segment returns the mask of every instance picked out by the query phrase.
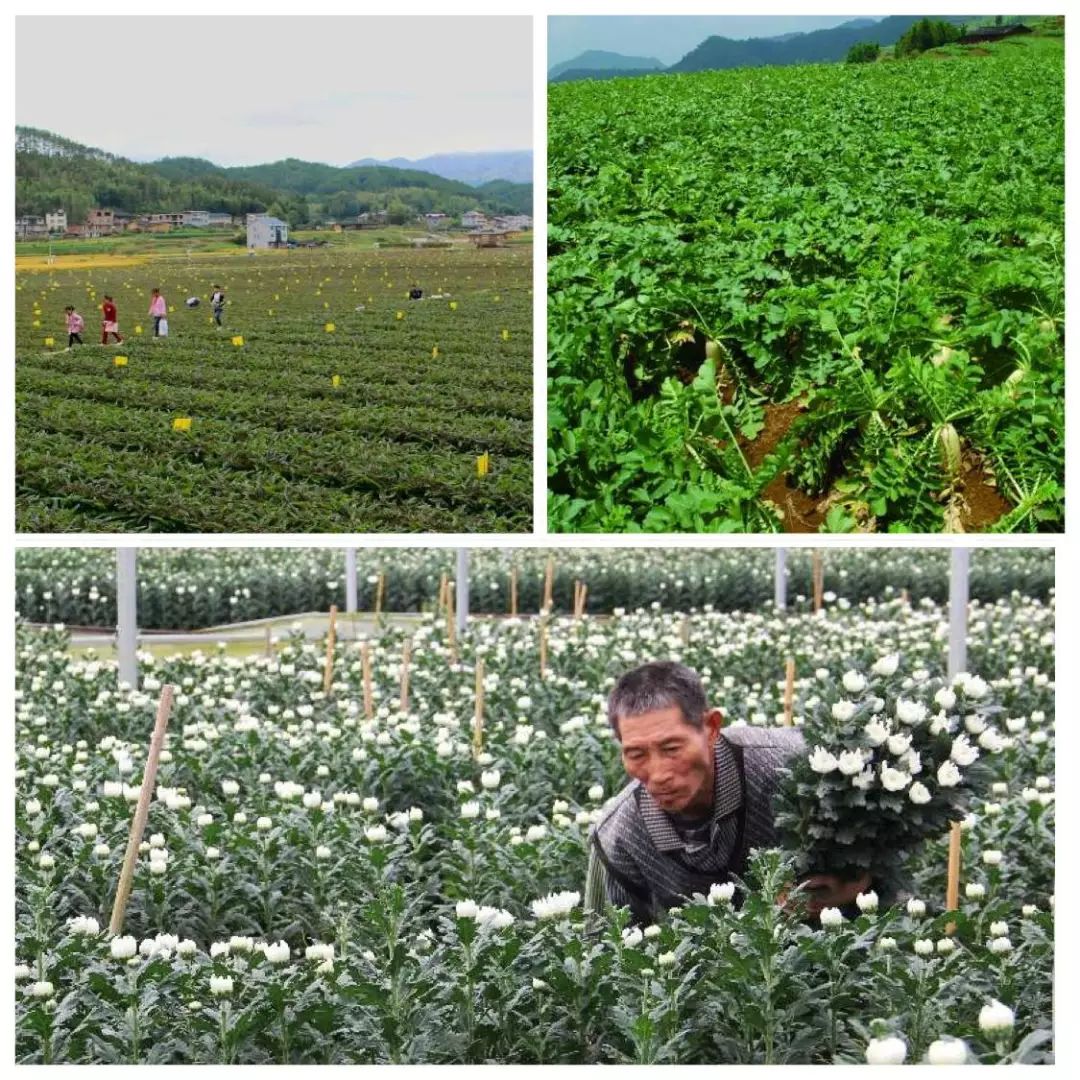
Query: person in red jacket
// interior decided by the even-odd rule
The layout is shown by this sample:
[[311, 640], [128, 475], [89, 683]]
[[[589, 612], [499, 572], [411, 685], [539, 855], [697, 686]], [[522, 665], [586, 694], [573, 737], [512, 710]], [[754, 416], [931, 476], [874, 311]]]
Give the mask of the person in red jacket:
[[123, 339], [119, 332], [117, 309], [112, 297], [106, 293], [101, 307], [103, 316], [101, 345], [109, 344], [109, 334], [113, 335], [118, 343], [122, 343]]

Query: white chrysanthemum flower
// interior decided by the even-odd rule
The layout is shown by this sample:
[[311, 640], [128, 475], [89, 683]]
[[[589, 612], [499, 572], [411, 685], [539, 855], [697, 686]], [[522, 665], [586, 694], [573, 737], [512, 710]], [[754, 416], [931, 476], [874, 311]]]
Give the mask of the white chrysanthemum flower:
[[240, 788], [239, 783], [234, 780], [224, 780], [221, 784], [223, 794], [227, 797], [235, 797], [239, 792]]
[[364, 834], [366, 839], [372, 843], [380, 843], [385, 841], [388, 835], [386, 827], [380, 824], [366, 828]]
[[993, 998], [990, 1003], [981, 1008], [978, 1020], [980, 1028], [984, 1033], [993, 1034], [1003, 1034], [1012, 1030], [1015, 1022], [1015, 1015], [1012, 1009]]
[[735, 885], [732, 881], [723, 883], [715, 883], [711, 884], [707, 898], [707, 902], [709, 906], [715, 906], [718, 904], [727, 904], [732, 901], [735, 891]]
[[831, 714], [834, 719], [840, 722], [846, 722], [852, 718], [857, 710], [857, 706], [853, 703], [845, 700], [833, 704], [831, 708]]
[[885, 677], [890, 677], [895, 674], [899, 666], [899, 654], [891, 653], [880, 657], [872, 666], [872, 672], [877, 675]]
[[933, 954], [935, 950], [935, 946], [933, 940], [929, 939], [916, 939], [913, 946], [916, 955], [925, 956]]
[[933, 1041], [927, 1051], [926, 1060], [927, 1064], [936, 1065], [963, 1065], [967, 1063], [969, 1052], [969, 1048], [964, 1040], [953, 1038], [944, 1038]]
[[985, 886], [980, 883], [968, 883], [965, 887], [965, 898], [972, 900], [984, 899], [985, 895]]
[[547, 827], [543, 824], [530, 826], [525, 835], [525, 841], [532, 843], [543, 839], [547, 834]]
[[267, 961], [272, 964], [280, 964], [287, 963], [290, 958], [290, 949], [288, 944], [284, 941], [279, 941], [275, 943], [262, 943], [260, 948]]
[[543, 920], [568, 917], [570, 913], [580, 902], [580, 893], [575, 891], [558, 892], [532, 901], [531, 907], [534, 915], [537, 919]]
[[27, 991], [30, 996], [42, 999], [53, 997], [55, 992], [54, 984], [50, 981], [42, 980], [31, 984]]
[[886, 723], [876, 719], [868, 722], [864, 727], [864, 732], [868, 740], [872, 746], [879, 746], [889, 738], [890, 730]]
[[862, 674], [854, 670], [849, 670], [842, 676], [842, 683], [845, 689], [848, 693], [857, 694], [862, 692], [866, 686], [866, 679]]
[[992, 849], [987, 849], [982, 852], [982, 862], [988, 866], [1001, 866], [1003, 859], [1003, 854], [1000, 850]]
[[100, 933], [100, 928], [97, 920], [91, 917], [77, 916], [68, 920], [68, 925], [69, 931], [73, 934], [84, 936], [96, 936]]
[[272, 819], [266, 816], [260, 816], [256, 821], [256, 829], [261, 832], [269, 831], [273, 825]]
[[817, 746], [807, 760], [813, 771], [820, 774], [827, 774], [837, 769], [839, 764], [837, 758], [833, 756], [830, 752], [823, 747]]
[[211, 975], [209, 982], [211, 992], [215, 997], [229, 996], [233, 993], [234, 987], [233, 979], [228, 976], [221, 976]]
[[118, 960], [126, 960], [135, 956], [138, 951], [138, 943], [134, 937], [129, 935], [113, 938], [110, 944], [110, 953], [112, 958]]
[[956, 948], [956, 943], [952, 938], [948, 937], [940, 938], [936, 943], [936, 950], [938, 954], [943, 955], [951, 954]]
[[676, 955], [674, 951], [670, 951], [659, 954], [657, 957], [657, 963], [659, 967], [664, 968], [670, 967], [674, 965], [676, 961]]
[[903, 1040], [896, 1036], [890, 1036], [883, 1038], [872, 1038], [867, 1045], [865, 1052], [865, 1061], [871, 1065], [899, 1065], [903, 1063], [906, 1057], [907, 1049]]
[[895, 951], [897, 948], [897, 942], [895, 938], [888, 936], [883, 936], [877, 940], [877, 948], [883, 951]]
[[898, 733], [889, 736], [887, 740], [887, 748], [892, 755], [899, 757], [905, 755], [909, 750], [911, 743], [911, 735], [904, 733]]
[[859, 893], [856, 897], [856, 903], [860, 911], [867, 913], [872, 913], [877, 911], [879, 906], [879, 899], [878, 895], [875, 891], [871, 890], [865, 893]]
[[604, 789], [602, 785], [597, 784], [591, 786], [588, 790], [588, 797], [591, 801], [596, 802], [603, 800], [604, 796]]
[[470, 800], [462, 804], [460, 808], [460, 818], [470, 820], [477, 818], [480, 813], [480, 805], [478, 801]]
[[953, 740], [950, 757], [959, 767], [967, 767], [974, 763], [979, 757], [979, 750], [972, 746], [965, 735], [961, 734]]
[[895, 712], [896, 718], [902, 723], [912, 726], [918, 725], [924, 722], [928, 714], [928, 709], [921, 703], [905, 699], [901, 699], [896, 702]]
[[835, 907], [826, 907], [821, 910], [819, 918], [822, 928], [829, 929], [840, 927], [844, 921], [843, 915], [839, 908]]
[[1012, 950], [1012, 945], [1010, 940], [1007, 936], [993, 937], [988, 943], [988, 947], [989, 951], [995, 954], [1003, 954]]
[[501, 774], [499, 770], [491, 770], [487, 771], [483, 771], [481, 775], [481, 786], [486, 790], [493, 790], [498, 788], [501, 782]]
[[909, 915], [914, 918], [926, 916], [926, 904], [922, 899], [912, 898], [907, 901], [906, 909]]
[[642, 943], [644, 939], [644, 935], [641, 929], [634, 927], [627, 927], [622, 932], [622, 941], [624, 946], [632, 948], [636, 947]]
[[838, 762], [839, 771], [844, 775], [849, 776], [853, 776], [862, 772], [864, 762], [864, 758], [862, 752], [858, 750], [843, 751], [839, 756]]
[[514, 923], [514, 916], [506, 910], [491, 906], [480, 906], [475, 915], [476, 922], [483, 927], [496, 930], [506, 928]]
[[949, 710], [955, 707], [957, 698], [955, 692], [946, 687], [943, 687], [935, 693], [934, 698], [935, 703], [942, 709]]
[[952, 760], [945, 760], [939, 767], [936, 775], [939, 786], [947, 788], [957, 786], [962, 779], [962, 775], [957, 767]]
[[887, 791], [896, 792], [903, 790], [911, 781], [911, 776], [905, 772], [892, 768], [883, 762], [881, 770], [881, 781], [883, 786]]
[[455, 910], [457, 919], [468, 918], [475, 919], [479, 909], [477, 904], [471, 899], [461, 901], [457, 902]]
[[908, 794], [909, 798], [912, 803], [916, 805], [924, 805], [931, 801], [932, 796], [929, 790], [920, 782], [916, 782], [911, 785]]

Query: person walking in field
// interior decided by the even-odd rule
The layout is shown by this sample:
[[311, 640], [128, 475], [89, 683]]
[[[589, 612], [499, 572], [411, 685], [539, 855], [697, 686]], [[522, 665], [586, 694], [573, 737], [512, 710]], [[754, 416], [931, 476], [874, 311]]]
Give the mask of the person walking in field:
[[102, 345], [108, 345], [110, 334], [114, 337], [117, 343], [122, 343], [123, 339], [119, 332], [117, 307], [111, 295], [105, 294], [101, 305], [102, 317]]
[[218, 327], [222, 326], [222, 318], [226, 301], [225, 293], [220, 285], [213, 285], [214, 292], [212, 292], [211, 301], [214, 320]]
[[67, 349], [70, 350], [74, 344], [83, 345], [81, 334], [85, 324], [83, 317], [78, 313], [72, 305], [68, 305], [65, 310], [68, 339]]
[[153, 337], [157, 338], [168, 335], [162, 333], [162, 322], [166, 321], [167, 311], [166, 301], [159, 288], [153, 288], [148, 314], [153, 318]]

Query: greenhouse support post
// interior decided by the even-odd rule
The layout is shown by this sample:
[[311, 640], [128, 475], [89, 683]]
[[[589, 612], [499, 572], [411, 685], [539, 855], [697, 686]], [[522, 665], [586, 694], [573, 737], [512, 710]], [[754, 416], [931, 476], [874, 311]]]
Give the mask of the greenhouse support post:
[[457, 552], [456, 579], [457, 583], [456, 598], [456, 610], [457, 630], [459, 634], [464, 634], [469, 614], [469, 550], [461, 547]]
[[138, 687], [137, 635], [137, 549], [129, 547], [117, 548], [116, 556], [117, 594], [117, 648], [119, 681], [133, 687]]
[[[956, 548], [951, 551], [950, 562], [950, 581], [948, 674], [950, 679], [966, 669], [967, 659], [966, 650], [969, 597], [969, 575], [970, 549]], [[961, 866], [961, 833], [960, 822], [953, 821], [950, 828], [948, 856], [946, 904], [946, 911], [956, 911], [959, 904], [959, 885]], [[950, 923], [946, 925], [946, 933], [951, 934], [955, 931], [955, 923]]]

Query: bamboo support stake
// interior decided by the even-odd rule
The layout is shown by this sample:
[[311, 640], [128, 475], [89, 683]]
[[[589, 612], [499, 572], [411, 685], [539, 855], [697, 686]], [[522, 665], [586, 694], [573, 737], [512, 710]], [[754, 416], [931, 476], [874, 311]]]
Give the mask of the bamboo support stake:
[[690, 634], [690, 620], [688, 616], [684, 615], [681, 620], [680, 627], [680, 638], [683, 645], [685, 646], [689, 644]]
[[364, 713], [367, 719], [372, 719], [374, 715], [370, 644], [366, 641], [361, 644]]
[[[949, 837], [946, 908], [950, 912], [958, 910], [959, 904], [959, 888], [961, 864], [961, 827], [960, 822], [954, 821], [951, 825]], [[955, 923], [949, 922], [945, 928], [945, 932], [951, 935], [956, 929]]]
[[795, 664], [794, 658], [789, 657], [786, 662], [786, 671], [783, 710], [784, 726], [793, 726], [793, 704], [794, 698]]
[[544, 611], [550, 611], [553, 601], [553, 584], [555, 565], [554, 556], [549, 555], [546, 565], [542, 609]]
[[377, 581], [375, 603], [375, 614], [377, 618], [381, 614], [385, 590], [385, 576], [384, 572], [380, 571]]
[[446, 613], [447, 637], [451, 664], [456, 664], [458, 660], [456, 629], [453, 596], [455, 587], [453, 582], [448, 580], [446, 594]]
[[511, 568], [510, 579], [510, 615], [516, 618], [518, 605], [517, 569], [516, 565]]
[[331, 605], [330, 609], [323, 683], [323, 692], [329, 694], [332, 685], [334, 661], [334, 652], [336, 641], [336, 627], [337, 609], [336, 605]]
[[575, 619], [579, 616], [580, 600], [581, 581], [575, 578], [573, 588], [573, 597], [572, 608], [573, 616]]
[[167, 683], [162, 688], [158, 709], [147, 757], [140, 794], [130, 831], [128, 843], [115, 897], [110, 923], [110, 934], [118, 934], [122, 927], [126, 908], [130, 895], [142, 836], [146, 826], [158, 765], [176, 688]]
[[901, 602], [904, 607], [910, 607], [910, 599], [909, 592], [907, 588], [903, 588], [901, 591]]
[[408, 714], [409, 704], [409, 684], [411, 653], [411, 638], [405, 638], [403, 645], [403, 651], [400, 687], [400, 711], [404, 714]]
[[812, 576], [814, 613], [818, 613], [823, 607], [824, 580], [824, 572], [823, 559], [820, 550], [814, 549], [812, 556]]
[[475, 675], [475, 706], [473, 730], [473, 749], [474, 757], [478, 757], [482, 751], [483, 745], [484, 705], [484, 660], [479, 656], [476, 660]]
[[583, 619], [586, 613], [588, 590], [588, 584], [583, 582], [581, 592], [580, 615]]

